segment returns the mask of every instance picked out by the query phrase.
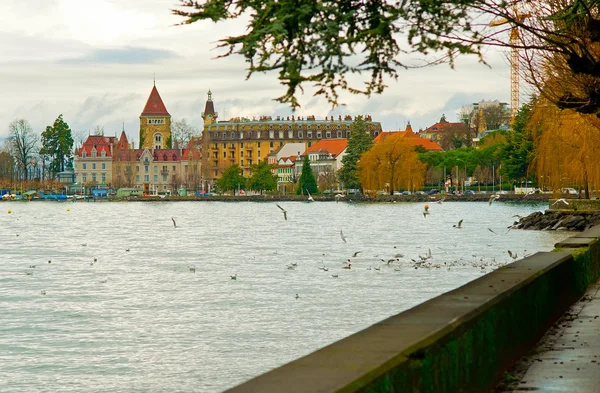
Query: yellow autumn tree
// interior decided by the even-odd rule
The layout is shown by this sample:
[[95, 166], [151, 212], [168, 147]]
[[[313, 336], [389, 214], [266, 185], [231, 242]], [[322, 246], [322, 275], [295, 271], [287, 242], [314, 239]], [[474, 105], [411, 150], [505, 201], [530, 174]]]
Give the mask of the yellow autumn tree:
[[368, 151], [363, 154], [357, 166], [360, 181], [364, 190], [369, 190], [372, 194], [378, 190], [385, 190], [391, 192], [402, 189], [412, 190], [423, 186], [425, 178], [426, 165], [419, 160], [418, 155], [413, 144], [401, 134], [390, 136], [380, 143], [376, 144]]
[[529, 132], [533, 132], [535, 148], [535, 157], [532, 163], [532, 167], [537, 173], [538, 181], [541, 186], [548, 187], [559, 193], [563, 187], [577, 187], [585, 190], [585, 197], [589, 199], [590, 189], [600, 190], [600, 165], [598, 165], [600, 158], [600, 123], [595, 115], [578, 113], [573, 110], [562, 110], [548, 100], [542, 98], [535, 104], [528, 128]]

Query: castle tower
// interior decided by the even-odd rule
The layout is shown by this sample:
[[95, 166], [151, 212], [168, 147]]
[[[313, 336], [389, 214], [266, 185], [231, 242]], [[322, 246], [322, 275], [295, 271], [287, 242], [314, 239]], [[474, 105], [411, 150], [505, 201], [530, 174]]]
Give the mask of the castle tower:
[[171, 148], [171, 117], [166, 108], [161, 98], [155, 85], [154, 85], [143, 111], [140, 116], [140, 137], [139, 148], [160, 149]]
[[208, 94], [208, 98], [206, 102], [204, 112], [202, 112], [202, 117], [204, 121], [204, 126], [211, 124], [216, 123], [217, 117], [218, 117], [218, 113], [214, 111], [214, 105], [212, 99], [212, 94], [209, 88]]

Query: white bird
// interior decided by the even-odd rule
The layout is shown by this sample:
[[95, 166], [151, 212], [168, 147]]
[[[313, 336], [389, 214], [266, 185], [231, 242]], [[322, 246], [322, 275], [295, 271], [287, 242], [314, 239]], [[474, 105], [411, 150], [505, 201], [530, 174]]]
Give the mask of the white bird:
[[177, 225], [176, 222], [172, 216], [171, 218], [175, 229], [176, 227], [177, 229]]
[[284, 216], [284, 219], [287, 220], [287, 211], [278, 204], [275, 205], [282, 211], [282, 212]]
[[442, 198], [436, 201], [438, 204], [443, 204], [443, 203], [445, 200], [445, 198]]
[[308, 195], [308, 201], [310, 202], [314, 202], [314, 199], [313, 198], [307, 188], [306, 191]]
[[347, 242], [345, 235], [344, 237], [343, 230], [340, 230], [340, 234], [341, 238], [344, 242], [344, 243], [348, 243]]
[[500, 197], [500, 195], [499, 194], [495, 194], [491, 196], [489, 200], [489, 205], [491, 206], [494, 200], [498, 200]]
[[343, 199], [343, 195], [341, 194], [335, 194], [335, 199], [337, 204], [342, 197]]
[[45, 290], [41, 290], [40, 294], [41, 292], [41, 295], [46, 295], [46, 291]]
[[567, 199], [562, 198], [561, 199], [557, 199], [552, 205], [553, 206], [559, 202], [563, 202], [562, 203], [567, 205], [568, 207], [569, 203], [565, 200]]
[[453, 225], [454, 229], [455, 228], [461, 229], [462, 228], [462, 224], [463, 220], [462, 218], [458, 223], [458, 224]]
[[509, 255], [512, 259], [517, 259], [518, 257], [517, 253], [514, 253], [514, 254], [509, 250], [507, 251]]

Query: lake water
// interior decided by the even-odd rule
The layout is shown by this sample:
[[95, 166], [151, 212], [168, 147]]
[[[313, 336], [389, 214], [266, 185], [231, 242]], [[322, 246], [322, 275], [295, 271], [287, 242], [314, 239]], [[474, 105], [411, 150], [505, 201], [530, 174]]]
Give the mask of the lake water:
[[[552, 248], [554, 243], [570, 235], [566, 232], [505, 231], [516, 215], [546, 209], [548, 204], [429, 203], [431, 215], [423, 216], [423, 203], [357, 204], [326, 202], [280, 202], [287, 211], [287, 221], [275, 203], [180, 202], [140, 203], [0, 202], [0, 392], [220, 392], [472, 280], [511, 260], [506, 250], [522, 255]], [[414, 261], [430, 253], [426, 268], [414, 269]], [[399, 262], [386, 263], [397, 254], [403, 254]], [[349, 257], [353, 268], [342, 269]], [[462, 229], [451, 227], [463, 218]], [[339, 236], [342, 229], [347, 243]]]

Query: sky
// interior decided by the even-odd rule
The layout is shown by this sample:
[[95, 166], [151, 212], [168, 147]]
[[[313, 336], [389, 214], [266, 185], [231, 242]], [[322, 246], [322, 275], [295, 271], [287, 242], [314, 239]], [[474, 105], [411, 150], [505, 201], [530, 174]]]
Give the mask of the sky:
[[[286, 87], [279, 85], [276, 73], [255, 75], [246, 81], [246, 64], [240, 56], [217, 59], [216, 41], [227, 36], [244, 32], [244, 24], [237, 22], [215, 24], [209, 21], [176, 27], [183, 19], [171, 14], [170, 10], [177, 7], [177, 0], [2, 0], [0, 19], [0, 85], [0, 139], [9, 136], [8, 126], [14, 119], [26, 119], [39, 134], [61, 114], [72, 129], [76, 142], [99, 126], [103, 127], [106, 135], [119, 135], [123, 126], [130, 140], [138, 140], [139, 118], [153, 85], [153, 78], [173, 121], [183, 119], [202, 130], [202, 114], [208, 90], [212, 91], [215, 108], [221, 121], [237, 116], [292, 115], [291, 109], [272, 100], [284, 93]], [[345, 106], [332, 109], [325, 99], [312, 96], [312, 89], [307, 89], [300, 99], [301, 107], [295, 115], [322, 118], [334, 114], [371, 115], [374, 121], [380, 121], [384, 130], [404, 129], [408, 121], [415, 130], [433, 125], [444, 113], [449, 121], [456, 121], [458, 109], [483, 99], [510, 102], [510, 72], [505, 52], [489, 49], [485, 56], [488, 65], [481, 64], [476, 57], [460, 58], [453, 70], [447, 65], [400, 71], [398, 81], [389, 81], [385, 93], [370, 98], [343, 93], [340, 100]]]

